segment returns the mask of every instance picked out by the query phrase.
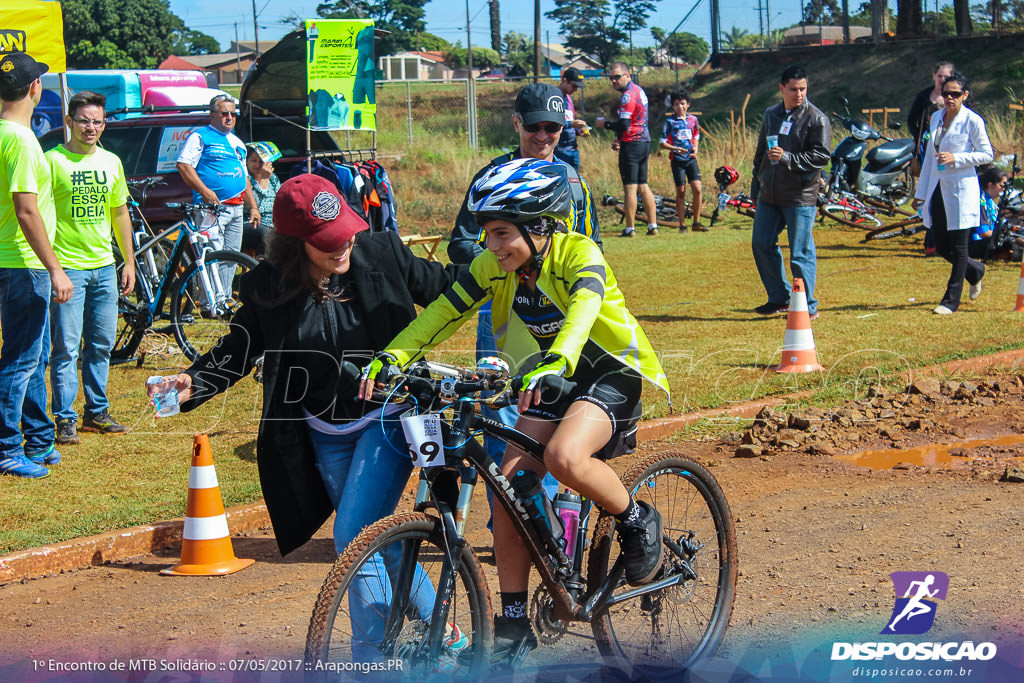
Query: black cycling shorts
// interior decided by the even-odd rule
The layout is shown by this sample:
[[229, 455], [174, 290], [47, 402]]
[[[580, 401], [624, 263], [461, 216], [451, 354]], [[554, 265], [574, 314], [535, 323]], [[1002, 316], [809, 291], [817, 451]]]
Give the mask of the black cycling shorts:
[[576, 388], [552, 403], [543, 403], [529, 407], [523, 414], [531, 417], [558, 422], [565, 414], [573, 402], [580, 401], [587, 401], [601, 408], [608, 416], [612, 423], [613, 433], [628, 425], [633, 418], [635, 409], [641, 398], [643, 382], [641, 375], [634, 370], [625, 366], [600, 373], [587, 373], [578, 368], [576, 374], [569, 379], [576, 383]]
[[696, 158], [692, 157], [686, 160], [671, 160], [671, 169], [676, 187], [680, 187], [687, 183], [701, 180], [699, 166]]
[[621, 179], [624, 185], [639, 184], [646, 184], [648, 177], [648, 159], [650, 152], [650, 144], [647, 140], [642, 142], [620, 142], [619, 159], [619, 169]]

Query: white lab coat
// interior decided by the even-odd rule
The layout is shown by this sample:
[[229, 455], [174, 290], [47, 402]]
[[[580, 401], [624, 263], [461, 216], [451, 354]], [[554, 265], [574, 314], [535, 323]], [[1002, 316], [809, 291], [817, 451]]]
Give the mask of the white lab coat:
[[981, 224], [980, 203], [980, 187], [975, 167], [992, 161], [994, 156], [983, 118], [963, 105], [940, 141], [939, 151], [954, 153], [955, 163], [940, 171], [936, 159], [936, 152], [933, 142], [941, 131], [944, 110], [935, 111], [930, 120], [931, 139], [926, 143], [926, 149], [915, 198], [925, 201], [922, 207], [922, 219], [926, 227], [932, 227], [930, 201], [937, 184], [941, 189], [949, 231], [973, 228]]

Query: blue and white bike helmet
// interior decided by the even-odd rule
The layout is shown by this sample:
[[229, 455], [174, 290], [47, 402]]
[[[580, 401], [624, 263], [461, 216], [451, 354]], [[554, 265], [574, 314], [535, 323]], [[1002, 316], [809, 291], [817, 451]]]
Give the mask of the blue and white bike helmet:
[[573, 207], [566, 167], [563, 163], [527, 158], [521, 158], [493, 167], [473, 184], [469, 194], [468, 208], [471, 213], [475, 214], [479, 223], [492, 219], [503, 219], [520, 226], [530, 232], [543, 236], [550, 235], [569, 218]]

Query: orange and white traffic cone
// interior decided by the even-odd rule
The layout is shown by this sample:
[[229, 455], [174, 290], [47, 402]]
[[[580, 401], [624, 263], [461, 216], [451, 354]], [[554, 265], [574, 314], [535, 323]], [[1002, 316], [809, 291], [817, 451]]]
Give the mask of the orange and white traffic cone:
[[776, 371], [782, 373], [807, 373], [825, 369], [818, 362], [814, 343], [803, 280], [799, 278], [794, 278], [783, 346], [781, 364], [775, 367]]
[[186, 513], [182, 538], [181, 564], [161, 571], [164, 575], [224, 575], [234, 573], [252, 564], [254, 559], [239, 559], [235, 557], [229, 534], [225, 512], [207, 435], [198, 433], [194, 440]]
[[1024, 262], [1022, 265], [1017, 295], [1016, 304], [1014, 311], [1017, 312], [1024, 312]]

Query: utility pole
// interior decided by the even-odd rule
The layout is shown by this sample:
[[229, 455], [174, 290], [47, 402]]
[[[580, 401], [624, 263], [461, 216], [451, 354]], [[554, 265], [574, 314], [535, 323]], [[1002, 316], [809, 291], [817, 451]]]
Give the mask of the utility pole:
[[242, 72], [240, 64], [240, 51], [237, 22], [234, 23], [235, 37], [236, 68], [236, 76], [240, 84], [242, 81]]
[[720, 61], [720, 28], [719, 5], [718, 0], [711, 0], [710, 4], [711, 18], [711, 63], [713, 67], [717, 67]]
[[761, 47], [764, 47], [765, 43], [765, 29], [763, 9], [761, 0], [758, 0], [758, 7], [757, 7], [759, 19], [759, 34], [761, 38]]
[[257, 19], [256, 4], [256, 0], [252, 0], [253, 18], [254, 29], [255, 51], [256, 57], [258, 58], [260, 54], [259, 46], [258, 29]]
[[534, 32], [535, 36], [534, 55], [534, 73], [533, 82], [537, 83], [540, 77], [541, 61], [540, 32], [540, 0], [535, 0], [534, 5], [535, 14], [534, 19]]

